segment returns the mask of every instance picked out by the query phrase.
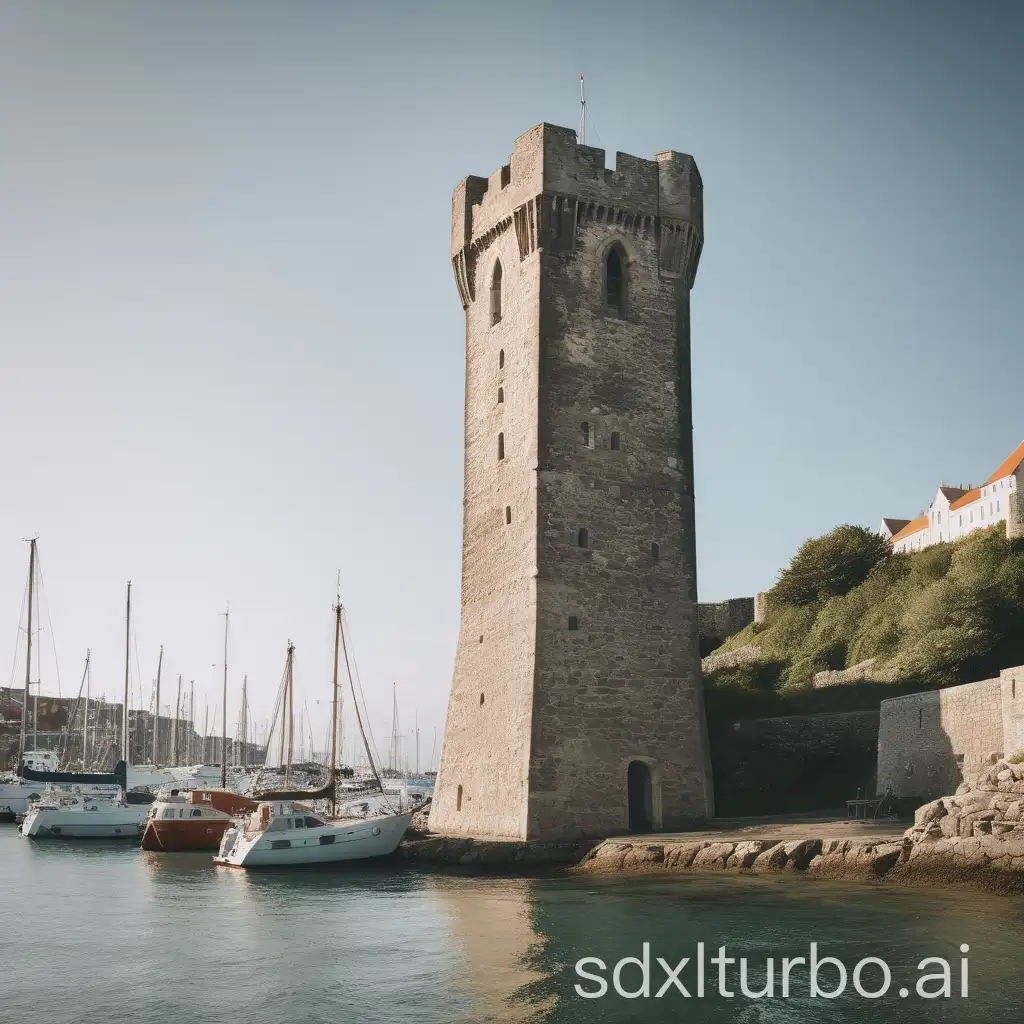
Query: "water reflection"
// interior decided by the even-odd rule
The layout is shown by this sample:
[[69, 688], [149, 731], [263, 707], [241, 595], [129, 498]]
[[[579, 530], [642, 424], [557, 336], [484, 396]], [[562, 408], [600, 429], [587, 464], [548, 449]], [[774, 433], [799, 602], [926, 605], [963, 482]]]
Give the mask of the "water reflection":
[[551, 992], [535, 993], [542, 974], [532, 966], [538, 937], [534, 924], [537, 882], [533, 880], [473, 878], [453, 876], [424, 876], [427, 891], [434, 899], [441, 913], [444, 932], [443, 941], [459, 954], [460, 966], [450, 981], [472, 1009], [472, 1021], [529, 1021], [546, 1019], [556, 1000]]

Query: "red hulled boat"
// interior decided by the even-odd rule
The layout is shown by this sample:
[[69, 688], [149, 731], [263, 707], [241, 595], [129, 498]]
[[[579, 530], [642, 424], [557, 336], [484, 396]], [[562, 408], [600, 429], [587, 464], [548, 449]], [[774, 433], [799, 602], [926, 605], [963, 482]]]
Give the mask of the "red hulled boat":
[[173, 790], [170, 795], [159, 797], [152, 805], [141, 840], [142, 850], [170, 852], [196, 850], [218, 850], [223, 835], [235, 816], [249, 813], [257, 808], [258, 802], [225, 789], [206, 789], [179, 793]]

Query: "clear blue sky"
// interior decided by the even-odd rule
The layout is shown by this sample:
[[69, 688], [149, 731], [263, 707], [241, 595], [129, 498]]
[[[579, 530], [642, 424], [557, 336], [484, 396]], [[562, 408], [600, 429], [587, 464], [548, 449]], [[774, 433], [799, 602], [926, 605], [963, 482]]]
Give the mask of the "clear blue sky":
[[[75, 691], [86, 647], [93, 648], [96, 687], [114, 697], [122, 684], [123, 584], [133, 579], [141, 682], [147, 695], [162, 642], [167, 679], [182, 671], [213, 704], [225, 603], [232, 602], [232, 687], [248, 672], [258, 719], [269, 714], [290, 637], [297, 645], [297, 684], [311, 707], [328, 692], [335, 573], [338, 569], [378, 742], [390, 728], [390, 683], [395, 682], [405, 731], [418, 709], [424, 761], [443, 721], [459, 623], [464, 323], [448, 260], [450, 191], [463, 176], [497, 170], [520, 132], [541, 121], [577, 125], [579, 73], [587, 75], [591, 144], [644, 156], [669, 147], [695, 154], [705, 181], [706, 244], [693, 298], [699, 593], [708, 601], [766, 588], [802, 540], [839, 524], [918, 514], [940, 482], [979, 482], [1023, 438], [1021, 336], [1024, 6], [1018, 3], [867, 2], [399, 3], [3, 2], [0, 12], [0, 666], [12, 665], [30, 534], [38, 532], [63, 692]], [[52, 653], [43, 662], [44, 690], [56, 691]]]

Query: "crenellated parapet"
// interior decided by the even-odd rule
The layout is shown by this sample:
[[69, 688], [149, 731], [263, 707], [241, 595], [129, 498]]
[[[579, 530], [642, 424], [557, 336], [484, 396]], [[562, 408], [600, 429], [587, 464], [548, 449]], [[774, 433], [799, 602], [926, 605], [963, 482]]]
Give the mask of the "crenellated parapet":
[[574, 130], [541, 123], [519, 137], [508, 163], [488, 178], [469, 176], [460, 183], [453, 194], [452, 249], [453, 270], [464, 308], [476, 297], [475, 268], [478, 257], [499, 236], [514, 225], [521, 261], [540, 250], [571, 257], [576, 250], [580, 228], [596, 225], [644, 238], [656, 237], [660, 277], [679, 280], [688, 288], [692, 288], [703, 243], [702, 181], [693, 156], [672, 151], [657, 153], [653, 161], [618, 152], [614, 171], [605, 167], [605, 150], [578, 144]]

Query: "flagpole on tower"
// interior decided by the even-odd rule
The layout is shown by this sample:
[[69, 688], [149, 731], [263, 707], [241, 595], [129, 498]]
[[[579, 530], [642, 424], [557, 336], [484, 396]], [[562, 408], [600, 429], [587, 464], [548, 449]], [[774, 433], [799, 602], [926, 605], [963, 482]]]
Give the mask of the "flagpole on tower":
[[585, 144], [586, 103], [585, 99], [584, 77], [581, 73], [580, 80], [581, 110], [580, 117], [580, 123], [579, 142], [581, 145]]

